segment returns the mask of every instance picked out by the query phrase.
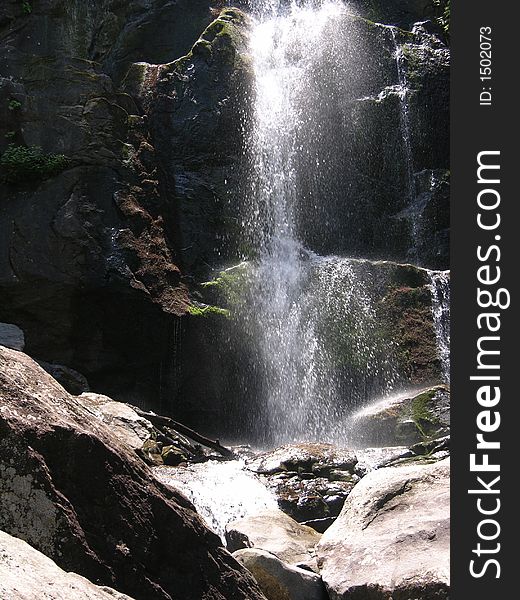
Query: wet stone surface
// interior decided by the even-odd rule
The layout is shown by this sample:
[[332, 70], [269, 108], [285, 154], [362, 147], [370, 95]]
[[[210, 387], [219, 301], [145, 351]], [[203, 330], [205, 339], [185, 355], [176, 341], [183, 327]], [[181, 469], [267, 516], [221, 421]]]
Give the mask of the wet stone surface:
[[364, 473], [357, 473], [357, 458], [354, 452], [348, 449], [340, 448], [327, 444], [309, 444], [285, 445], [273, 451], [262, 454], [248, 462], [247, 467], [261, 475], [265, 484], [275, 495], [280, 509], [300, 523], [305, 523], [319, 531], [326, 529], [339, 514], [348, 495]]

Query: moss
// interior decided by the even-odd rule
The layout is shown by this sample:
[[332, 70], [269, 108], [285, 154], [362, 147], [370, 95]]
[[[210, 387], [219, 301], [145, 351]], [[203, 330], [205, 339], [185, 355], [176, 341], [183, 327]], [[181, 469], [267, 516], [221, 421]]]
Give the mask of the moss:
[[248, 289], [249, 275], [249, 264], [245, 261], [235, 266], [220, 272], [216, 279], [202, 283], [200, 286], [206, 289], [217, 291], [219, 300], [223, 301], [231, 310], [235, 310], [245, 302], [245, 293]]
[[440, 424], [437, 418], [432, 413], [430, 409], [430, 405], [437, 391], [435, 388], [426, 391], [413, 398], [410, 407], [410, 416], [423, 438], [427, 439], [434, 430], [437, 429]]
[[70, 163], [70, 159], [62, 154], [45, 154], [40, 147], [36, 146], [27, 147], [10, 144], [0, 158], [0, 164], [1, 178], [8, 183], [16, 183], [28, 180], [36, 180], [45, 179], [55, 175], [64, 170]]
[[243, 43], [243, 33], [240, 28], [247, 23], [247, 15], [238, 9], [233, 8], [223, 9], [219, 15], [204, 31], [199, 39], [194, 45], [188, 54], [168, 64], [166, 70], [170, 72], [175, 71], [179, 73], [183, 73], [195, 57], [200, 57], [208, 61], [214, 58], [215, 54], [219, 53], [225, 60], [229, 64], [236, 67], [235, 61], [243, 59], [237, 51], [237, 47]]
[[8, 104], [8, 108], [10, 111], [14, 111], [19, 110], [22, 106], [21, 102], [15, 99], [11, 99]]
[[211, 305], [193, 305], [193, 304], [188, 307], [187, 311], [191, 316], [206, 317], [216, 315], [223, 316], [229, 318], [230, 314], [229, 310], [219, 307]]

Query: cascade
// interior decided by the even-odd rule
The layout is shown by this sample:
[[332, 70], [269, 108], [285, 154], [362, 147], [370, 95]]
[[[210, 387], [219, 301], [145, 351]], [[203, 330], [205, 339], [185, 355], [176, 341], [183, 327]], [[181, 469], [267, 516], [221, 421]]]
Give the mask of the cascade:
[[[239, 317], [250, 338], [256, 340], [256, 358], [262, 378], [259, 424], [264, 441], [277, 444], [289, 441], [322, 439], [344, 441], [344, 414], [346, 406], [361, 403], [371, 395], [391, 390], [397, 375], [389, 353], [377, 352], [375, 313], [363, 283], [363, 269], [349, 260], [333, 256], [321, 257], [306, 248], [302, 225], [305, 196], [301, 188], [301, 179], [305, 176], [314, 196], [319, 195], [318, 180], [302, 170], [302, 164], [309, 160], [317, 171], [327, 171], [329, 153], [312, 140], [313, 131], [325, 126], [326, 119], [311, 104], [318, 103], [323, 92], [317, 73], [325, 57], [330, 65], [328, 84], [332, 95], [341, 89], [352, 65], [341, 56], [341, 14], [348, 9], [341, 1], [291, 3], [283, 12], [277, 2], [265, 2], [257, 9], [251, 44], [255, 77], [255, 99], [250, 149], [253, 165], [249, 211], [244, 218], [245, 230], [258, 254], [250, 275], [249, 302], [244, 303]], [[347, 385], [337, 377], [337, 355], [348, 346], [356, 353], [357, 368], [346, 375]], [[346, 341], [338, 323], [350, 332]], [[338, 140], [331, 137], [327, 142], [333, 149]]]
[[[374, 66], [378, 61], [364, 51], [364, 35], [349, 4], [336, 0], [295, 1], [265, 0], [254, 4], [250, 48], [254, 81], [246, 152], [250, 166], [241, 216], [241, 240], [249, 250], [243, 257], [247, 264], [247, 285], [240, 303], [234, 307], [234, 334], [253, 357], [254, 365], [245, 395], [252, 400], [244, 418], [262, 446], [298, 441], [327, 441], [348, 445], [348, 414], [373, 399], [392, 393], [403, 383], [391, 335], [381, 331], [373, 295], [374, 273], [363, 260], [321, 252], [322, 244], [313, 244], [313, 240], [330, 238], [337, 229], [330, 203], [334, 208], [351, 186], [360, 173], [351, 167], [352, 142], [365, 122], [352, 123], [363, 101], [377, 98], [377, 91], [398, 97], [400, 121], [397, 127], [396, 186], [403, 188], [410, 206], [415, 195], [407, 85], [403, 52], [392, 26], [376, 26], [389, 57], [383, 76]], [[434, 285], [434, 319], [445, 378], [448, 347], [444, 318], [446, 294]], [[361, 197], [353, 218], [363, 220]]]

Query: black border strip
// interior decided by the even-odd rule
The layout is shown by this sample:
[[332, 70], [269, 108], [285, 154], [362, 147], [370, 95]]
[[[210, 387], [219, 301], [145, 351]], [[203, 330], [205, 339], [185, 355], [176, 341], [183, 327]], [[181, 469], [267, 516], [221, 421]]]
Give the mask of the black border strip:
[[[519, 227], [514, 217], [520, 199], [515, 180], [520, 174], [520, 152], [513, 147], [519, 132], [517, 99], [515, 89], [519, 86], [515, 30], [518, 26], [516, 3], [454, 0], [451, 7], [451, 37], [452, 59], [451, 84], [452, 262], [452, 472], [451, 553], [452, 575], [452, 600], [489, 600], [510, 598], [513, 585], [513, 539], [518, 528], [518, 519], [512, 516], [512, 508], [519, 503], [512, 488], [516, 473], [507, 463], [518, 458], [518, 435], [514, 414], [519, 398], [513, 387], [513, 373], [520, 354], [516, 340], [519, 329], [513, 285], [517, 278], [520, 236], [515, 230]], [[478, 413], [490, 409], [493, 423], [499, 411], [501, 422], [497, 431], [486, 434], [487, 439], [501, 442], [501, 449], [487, 451], [491, 463], [500, 465], [500, 472], [477, 473], [470, 470], [470, 454], [478, 452], [476, 461], [481, 463], [483, 450], [477, 451]], [[501, 340], [491, 342], [501, 353], [492, 357], [500, 366], [499, 371], [477, 370], [477, 341], [480, 336], [491, 334], [477, 328], [478, 314], [495, 311], [500, 314], [501, 329], [493, 334]], [[477, 224], [478, 207], [477, 198], [484, 185], [500, 194], [500, 227], [492, 231], [483, 231]], [[498, 374], [500, 378], [501, 399], [496, 407], [484, 409], [477, 401], [477, 390], [487, 382], [469, 380], [472, 375]], [[500, 155], [484, 159], [500, 164], [500, 184], [479, 184], [477, 180], [478, 154], [484, 151], [500, 151]], [[487, 309], [478, 306], [477, 291], [478, 286], [494, 291], [501, 287], [511, 292], [511, 306], [503, 310], [499, 308]], [[480, 80], [480, 27], [491, 27], [492, 81]], [[495, 540], [479, 540], [478, 524], [486, 518], [496, 520], [501, 531]], [[482, 286], [477, 279], [478, 268], [486, 264], [491, 265], [491, 274], [496, 276], [496, 267], [500, 266], [501, 278], [496, 286]], [[500, 480], [492, 489], [501, 489], [499, 494], [467, 494], [470, 489], [483, 489], [477, 480], [478, 475], [488, 483], [499, 474]], [[478, 261], [477, 246], [481, 246], [481, 256], [493, 243], [500, 247], [500, 262], [495, 249], [487, 261]], [[480, 514], [476, 503], [480, 497], [483, 509], [492, 510], [500, 499], [500, 510], [493, 516]], [[491, 87], [492, 105], [480, 105], [480, 93]], [[492, 538], [497, 530], [493, 523], [481, 525], [481, 533]], [[470, 560], [474, 560], [474, 572], [483, 576], [477, 578], [470, 573]], [[478, 542], [485, 551], [477, 556]], [[492, 210], [484, 214], [491, 219]], [[486, 565], [487, 559], [498, 561]]]

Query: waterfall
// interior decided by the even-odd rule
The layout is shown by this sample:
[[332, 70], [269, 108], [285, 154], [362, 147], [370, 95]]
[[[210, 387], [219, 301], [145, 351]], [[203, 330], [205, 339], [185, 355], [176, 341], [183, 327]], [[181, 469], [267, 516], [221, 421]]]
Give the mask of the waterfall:
[[450, 383], [450, 276], [449, 271], [430, 271], [429, 275], [431, 283], [432, 303], [432, 310], [433, 314], [436, 338], [439, 355], [441, 362], [443, 379], [445, 383]]
[[[253, 415], [254, 428], [266, 443], [312, 440], [333, 440], [345, 444], [345, 413], [349, 406], [361, 404], [369, 397], [390, 391], [398, 377], [390, 352], [380, 347], [375, 311], [365, 285], [363, 262], [334, 256], [322, 257], [307, 248], [304, 212], [319, 208], [308, 204], [309, 198], [320, 197], [320, 181], [314, 174], [333, 173], [327, 157], [333, 156], [338, 135], [326, 139], [325, 146], [315, 140], [332, 122], [319, 108], [326, 98], [336, 95], [341, 102], [341, 90], [349, 81], [350, 66], [342, 39], [345, 34], [342, 16], [349, 9], [342, 1], [286, 2], [267, 1], [256, 5], [256, 21], [251, 34], [251, 49], [255, 78], [255, 93], [249, 149], [252, 171], [243, 224], [244, 232], [256, 254], [248, 278], [248, 301], [243, 303], [237, 317], [247, 338], [254, 341], [259, 400]], [[322, 75], [323, 64], [328, 68], [327, 80]], [[316, 222], [313, 226], [326, 227], [326, 223]], [[324, 189], [321, 201], [327, 202]]]
[[[397, 91], [400, 103], [400, 118], [404, 151], [408, 192], [408, 199], [411, 204], [415, 197], [415, 190], [413, 161], [408, 97], [409, 92], [406, 75], [405, 59], [402, 47], [398, 42], [396, 35], [396, 28], [392, 26], [385, 26], [391, 33], [393, 45], [395, 49], [394, 56], [396, 64], [398, 79]], [[417, 238], [417, 230], [413, 226], [413, 237]]]

